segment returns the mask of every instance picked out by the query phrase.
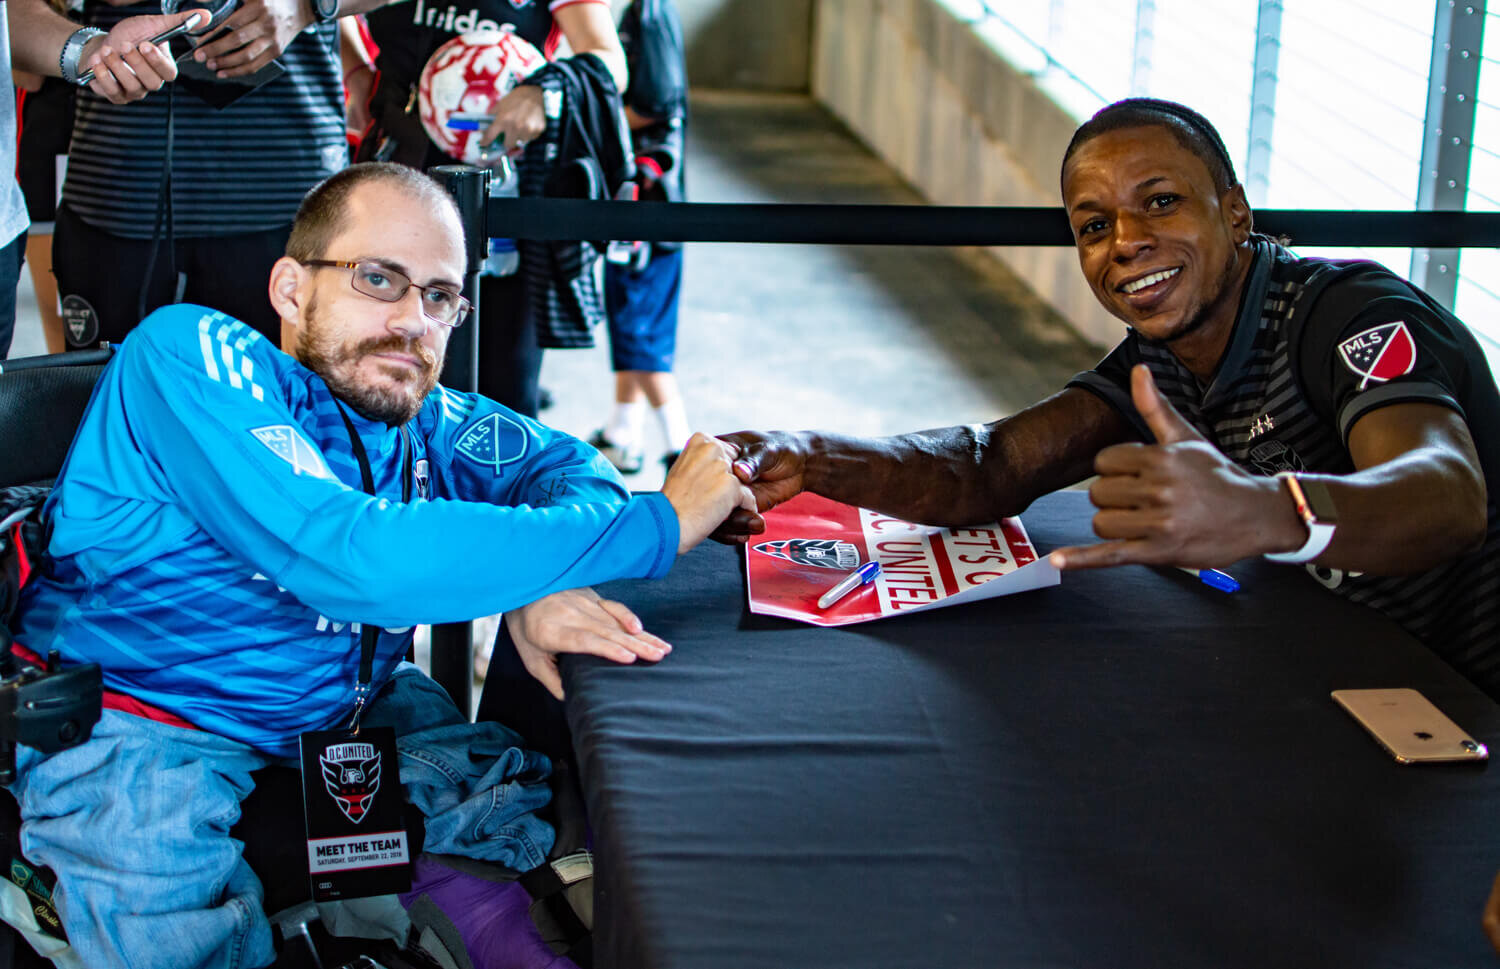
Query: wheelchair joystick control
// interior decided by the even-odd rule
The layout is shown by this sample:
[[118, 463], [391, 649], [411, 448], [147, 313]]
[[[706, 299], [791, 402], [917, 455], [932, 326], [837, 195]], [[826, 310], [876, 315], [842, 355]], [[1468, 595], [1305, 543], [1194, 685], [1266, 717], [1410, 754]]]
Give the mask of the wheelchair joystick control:
[[101, 714], [102, 675], [98, 664], [85, 664], [63, 668], [57, 650], [50, 651], [43, 669], [19, 660], [12, 651], [12, 637], [8, 628], [0, 622], [0, 786], [13, 783], [16, 776], [16, 745], [22, 744], [49, 754], [74, 746], [88, 739]]

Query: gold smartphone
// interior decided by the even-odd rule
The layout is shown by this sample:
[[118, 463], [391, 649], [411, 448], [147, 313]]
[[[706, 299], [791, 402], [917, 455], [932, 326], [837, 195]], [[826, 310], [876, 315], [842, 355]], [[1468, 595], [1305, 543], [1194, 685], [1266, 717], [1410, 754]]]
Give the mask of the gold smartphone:
[[1489, 756], [1486, 746], [1473, 739], [1416, 690], [1405, 688], [1334, 690], [1331, 697], [1356, 719], [1400, 763], [1463, 761], [1484, 761]]

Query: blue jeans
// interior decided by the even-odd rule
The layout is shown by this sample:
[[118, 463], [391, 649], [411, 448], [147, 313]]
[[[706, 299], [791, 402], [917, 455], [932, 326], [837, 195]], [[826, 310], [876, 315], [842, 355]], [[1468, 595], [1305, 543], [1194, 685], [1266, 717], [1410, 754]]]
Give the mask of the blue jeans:
[[[87, 744], [44, 758], [31, 748], [19, 748], [17, 783], [12, 788], [22, 808], [22, 851], [35, 863], [51, 867], [59, 877], [55, 897], [77, 961], [61, 964], [85, 967], [259, 967], [274, 960], [270, 928], [262, 908], [263, 890], [229, 833], [253, 784], [249, 773], [276, 761], [248, 746], [214, 735], [107, 710]], [[429, 818], [425, 850], [494, 861], [522, 871], [544, 863], [553, 830], [533, 814], [551, 796], [545, 781], [551, 767], [544, 756], [516, 749], [521, 738], [496, 723], [467, 724], [440, 688], [409, 663], [402, 665], [371, 706], [363, 723], [397, 727], [401, 776], [410, 801]], [[301, 807], [287, 804], [289, 837], [302, 837]]]
[[23, 263], [28, 233], [23, 230], [12, 242], [0, 249], [0, 360], [6, 360], [12, 341], [17, 311], [16, 292]]

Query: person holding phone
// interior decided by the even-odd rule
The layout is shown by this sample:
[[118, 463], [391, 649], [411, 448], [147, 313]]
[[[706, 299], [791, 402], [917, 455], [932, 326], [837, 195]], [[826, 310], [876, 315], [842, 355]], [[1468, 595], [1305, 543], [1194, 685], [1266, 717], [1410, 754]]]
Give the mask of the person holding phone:
[[9, 0], [0, 21], [0, 172], [0, 286], [0, 360], [7, 356], [12, 339], [15, 319], [15, 291], [26, 245], [27, 205], [16, 178], [17, 123], [15, 91], [12, 80], [12, 66], [26, 73], [76, 82], [84, 72], [92, 72], [90, 91], [114, 104], [137, 100], [177, 77], [176, 67], [164, 51], [150, 42], [150, 38], [186, 19], [188, 14], [148, 16], [123, 20], [110, 32], [82, 30], [45, 0]]
[[[280, 325], [260, 283], [283, 249], [298, 202], [313, 185], [348, 164], [336, 17], [321, 17], [310, 0], [216, 0], [210, 3], [187, 2], [182, 9], [214, 18], [172, 44], [184, 76], [174, 89], [157, 92], [135, 103], [120, 106], [82, 89], [77, 99], [75, 131], [54, 233], [54, 260], [69, 347], [79, 348], [120, 341], [147, 312], [182, 299], [221, 307], [275, 340]], [[160, 0], [85, 0], [81, 16], [87, 26], [104, 29], [159, 5]]]
[[[1129, 327], [1126, 337], [1094, 370], [1077, 375], [1062, 391], [1008, 418], [872, 440], [824, 433], [737, 433], [724, 437], [739, 448], [738, 471], [765, 510], [804, 490], [922, 522], [959, 526], [1017, 514], [1038, 496], [1098, 474], [1090, 490], [1100, 544], [1054, 551], [1050, 560], [1064, 570], [1136, 563], [1206, 568], [1257, 555], [1306, 566], [1314, 579], [1341, 596], [1377, 608], [1410, 631], [1492, 696], [1500, 698], [1500, 400], [1486, 357], [1463, 323], [1417, 288], [1375, 263], [1299, 258], [1281, 243], [1254, 231], [1252, 214], [1222, 141], [1209, 121], [1182, 104], [1132, 98], [1106, 107], [1077, 130], [1061, 166], [1061, 189], [1082, 269], [1098, 301]], [[724, 536], [742, 540], [764, 524], [751, 515]]]

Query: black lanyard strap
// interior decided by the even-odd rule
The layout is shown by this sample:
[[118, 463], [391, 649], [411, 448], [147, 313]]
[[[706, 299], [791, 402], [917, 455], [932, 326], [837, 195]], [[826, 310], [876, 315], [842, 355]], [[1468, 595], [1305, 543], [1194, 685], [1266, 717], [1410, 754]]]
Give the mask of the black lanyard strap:
[[[361, 651], [354, 709], [349, 727], [352, 733], [358, 734], [360, 718], [369, 698], [370, 687], [373, 676], [373, 664], [380, 628], [372, 623], [361, 623]], [[375, 497], [373, 474], [365, 446], [343, 406], [339, 403], [338, 410], [346, 429], [353, 454], [360, 470], [362, 490], [370, 496]], [[408, 439], [407, 430], [403, 426], [402, 433], [403, 467], [401, 480], [402, 502], [407, 504], [411, 499], [414, 444]]]

